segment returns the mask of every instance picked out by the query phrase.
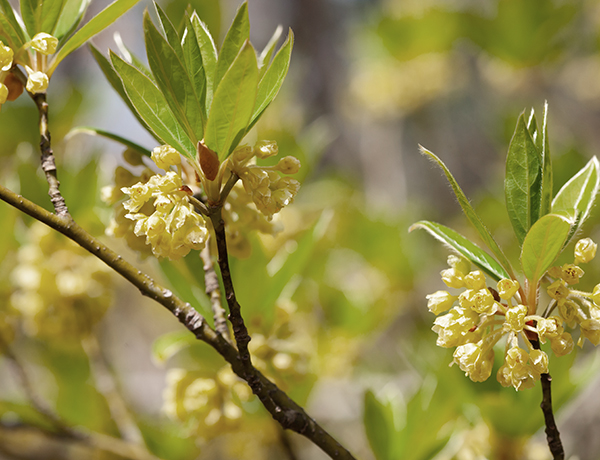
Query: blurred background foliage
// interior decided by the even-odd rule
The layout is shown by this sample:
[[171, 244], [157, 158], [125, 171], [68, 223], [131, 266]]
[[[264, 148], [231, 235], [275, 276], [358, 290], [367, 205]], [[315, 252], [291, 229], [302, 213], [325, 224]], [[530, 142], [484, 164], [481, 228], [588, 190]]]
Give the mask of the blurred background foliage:
[[[298, 157], [303, 165], [298, 178], [303, 184], [295, 203], [280, 215], [285, 230], [276, 237], [250, 234], [251, 257], [231, 260], [237, 293], [252, 334], [256, 363], [361, 459], [547, 459], [539, 388], [519, 392], [501, 387], [493, 378], [480, 385], [467, 380], [456, 367], [449, 368], [451, 352], [436, 347], [424, 296], [443, 287], [438, 272], [445, 267], [446, 250], [423, 234], [407, 234], [408, 225], [419, 219], [438, 220], [474, 238], [442, 176], [417, 151], [418, 142], [437, 154], [447, 164], [483, 219], [513, 260], [519, 256], [503, 203], [503, 163], [517, 117], [524, 108], [550, 102], [549, 129], [556, 190], [600, 148], [600, 4], [593, 0], [249, 0], [252, 40], [260, 50], [278, 24], [292, 27], [297, 37], [291, 69], [283, 90], [250, 136], [278, 141], [280, 152]], [[282, 433], [262, 408], [232, 380], [215, 352], [190, 338], [173, 317], [113, 276], [111, 306], [89, 337], [73, 339], [76, 331], [48, 338], [24, 323], [25, 313], [14, 306], [14, 294], [24, 290], [15, 273], [25, 262], [22, 248], [36, 239], [31, 220], [3, 204], [0, 208], [0, 292], [4, 327], [13, 330], [12, 349], [24, 363], [37, 391], [67, 423], [116, 436], [124, 427], [114, 416], [114, 404], [124, 403], [131, 415], [130, 423], [155, 455], [167, 459], [325, 459], [325, 455], [299, 437]], [[82, 49], [66, 60], [52, 80], [49, 91], [51, 132], [63, 191], [74, 217], [91, 232], [101, 236], [113, 211], [100, 201], [100, 187], [111, 183], [115, 166], [122, 163], [119, 145], [82, 135], [66, 137], [74, 126], [89, 125], [114, 132], [153, 149], [152, 142], [104, 80], [88, 50]], [[551, 360], [555, 406], [569, 458], [599, 460], [598, 415], [599, 361], [588, 343], [577, 355]], [[0, 458], [118, 458], [31, 428], [46, 424], [31, 408], [10, 358], [0, 360]], [[50, 210], [50, 205], [38, 161], [37, 114], [32, 101], [23, 96], [0, 111], [1, 182]], [[177, 263], [142, 260], [119, 240], [106, 238], [116, 249], [207, 313], [200, 259], [194, 253]], [[143, 56], [142, 10], [150, 5], [143, 2], [93, 41], [100, 50], [115, 49], [114, 32], [139, 56]], [[191, 3], [216, 37], [223, 34], [240, 4], [235, 0], [196, 0]], [[175, 24], [182, 17], [187, 1], [159, 2]], [[583, 288], [591, 289], [600, 279], [598, 264], [589, 264]], [[585, 233], [599, 241], [597, 210], [586, 224]], [[88, 15], [100, 10], [109, 2], [94, 0]], [[209, 416], [216, 407], [222, 412], [217, 423]], [[42, 282], [60, 284], [54, 277]]]

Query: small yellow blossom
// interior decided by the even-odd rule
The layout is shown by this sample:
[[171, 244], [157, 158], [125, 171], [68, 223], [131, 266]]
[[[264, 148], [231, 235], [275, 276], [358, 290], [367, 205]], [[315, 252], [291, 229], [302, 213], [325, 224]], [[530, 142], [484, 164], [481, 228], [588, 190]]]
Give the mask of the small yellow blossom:
[[591, 261], [595, 257], [597, 248], [597, 244], [593, 242], [591, 238], [585, 238], [578, 241], [575, 246], [575, 264], [583, 263], [587, 263]]
[[588, 319], [581, 321], [580, 326], [582, 336], [579, 341], [578, 345], [582, 346], [583, 338], [587, 338], [595, 347], [600, 343], [600, 320], [596, 319]]
[[428, 303], [428, 307], [431, 312], [437, 315], [441, 313], [450, 309], [455, 301], [456, 301], [457, 297], [452, 295], [448, 292], [439, 290], [432, 294], [426, 296]]
[[547, 287], [547, 292], [549, 296], [556, 300], [566, 299], [570, 292], [566, 286], [566, 284], [562, 279], [558, 279]]
[[43, 93], [46, 92], [49, 82], [49, 78], [45, 73], [38, 71], [34, 71], [26, 65], [26, 69], [28, 73], [28, 78], [26, 86], [27, 91], [33, 94]]
[[154, 148], [152, 152], [151, 157], [155, 164], [160, 168], [166, 171], [168, 171], [171, 166], [177, 165], [181, 163], [181, 158], [179, 153], [172, 147], [168, 145], [164, 145], [159, 147]]
[[517, 292], [519, 288], [519, 284], [518, 281], [509, 279], [502, 279], [497, 283], [497, 287], [500, 298], [507, 300], [513, 297]]
[[4, 45], [4, 44], [0, 39], [0, 71], [7, 71], [11, 69], [13, 62], [13, 58], [14, 54], [13, 50], [9, 47]]
[[527, 308], [523, 305], [518, 305], [514, 307], [507, 310], [506, 315], [506, 321], [504, 325], [505, 330], [515, 332], [521, 332], [525, 325], [525, 318], [527, 314]]
[[55, 53], [56, 49], [58, 45], [58, 39], [51, 35], [43, 32], [35, 35], [31, 42], [31, 47], [38, 52], [45, 55], [49, 55]]
[[494, 361], [494, 353], [493, 349], [483, 350], [481, 341], [477, 343], [468, 343], [457, 347], [453, 355], [454, 361], [467, 376], [474, 382], [482, 382], [488, 379], [491, 374]]
[[8, 87], [2, 83], [0, 83], [0, 105], [4, 104], [7, 100], [8, 96]]
[[471, 341], [470, 339], [477, 335], [472, 332], [477, 325], [479, 317], [474, 311], [468, 308], [458, 307], [453, 307], [447, 314], [436, 318], [432, 330], [438, 334], [437, 345], [445, 348], [449, 348], [461, 345]]
[[450, 268], [442, 271], [441, 274], [442, 281], [450, 288], [461, 288], [465, 286], [463, 274], [458, 270], [454, 268]]
[[486, 288], [486, 282], [484, 273], [480, 270], [476, 270], [469, 273], [464, 277], [465, 286], [470, 289], [478, 290]]
[[567, 332], [563, 332], [560, 336], [550, 339], [551, 343], [551, 348], [555, 355], [560, 357], [569, 354], [573, 350], [574, 346], [574, 342], [571, 335]]

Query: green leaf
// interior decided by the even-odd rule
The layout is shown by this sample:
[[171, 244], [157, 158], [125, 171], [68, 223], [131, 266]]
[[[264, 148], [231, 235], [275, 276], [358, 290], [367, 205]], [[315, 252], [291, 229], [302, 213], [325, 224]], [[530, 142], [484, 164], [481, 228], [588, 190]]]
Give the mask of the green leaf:
[[186, 68], [173, 49], [155, 27], [146, 11], [144, 15], [144, 25], [146, 48], [149, 64], [158, 86], [177, 120], [186, 132], [193, 145], [203, 138], [203, 130], [202, 107], [196, 97], [194, 88], [187, 73]]
[[162, 29], [169, 44], [173, 49], [177, 55], [181, 62], [184, 62], [184, 57], [181, 43], [181, 39], [177, 31], [163, 10], [159, 6], [155, 1], [154, 4]]
[[193, 334], [186, 330], [187, 331], [176, 331], [164, 334], [157, 338], [152, 345], [152, 357], [155, 363], [159, 365], [163, 364], [180, 351], [184, 349], [197, 341]]
[[546, 101], [544, 108], [544, 114], [542, 130], [542, 146], [541, 150], [542, 158], [542, 192], [541, 215], [547, 214], [551, 212], [551, 208], [553, 189], [553, 174], [550, 154], [547, 131], [547, 124], [548, 104]]
[[32, 37], [38, 33], [43, 32], [53, 35], [56, 24], [64, 6], [65, 0], [21, 0], [20, 5], [22, 18], [29, 34]]
[[510, 279], [509, 275], [499, 263], [479, 247], [457, 232], [440, 224], [428, 221], [420, 221], [410, 226], [409, 232], [418, 229], [424, 229], [437, 239], [469, 260], [484, 271], [495, 280], [506, 279]]
[[272, 63], [260, 81], [257, 94], [256, 103], [250, 125], [251, 128], [258, 120], [264, 111], [277, 95], [287, 74], [289, 68], [294, 39], [293, 33], [290, 28], [287, 40], [282, 46], [274, 58]]
[[600, 178], [599, 171], [600, 165], [595, 155], [588, 163], [567, 182], [563, 186], [557, 194], [552, 203], [552, 213], [570, 216], [572, 225], [577, 219], [581, 223], [587, 218], [594, 203], [600, 183]]
[[251, 44], [247, 41], [237, 57], [223, 78], [214, 95], [207, 124], [205, 136], [205, 143], [212, 150], [217, 153], [221, 161], [225, 159], [237, 145], [233, 141], [239, 138], [239, 132], [245, 132], [250, 121], [255, 103], [258, 80], [258, 71], [255, 51]]
[[200, 113], [202, 120], [202, 125], [205, 126], [207, 117], [206, 96], [206, 76], [202, 59], [202, 55], [193, 26], [188, 20], [188, 26], [185, 30], [183, 36], [182, 47], [184, 58], [184, 62], [197, 99], [201, 107]]
[[214, 90], [214, 78], [216, 70], [217, 60], [217, 52], [215, 44], [206, 24], [201, 21], [195, 11], [190, 20], [195, 34], [202, 57], [202, 62], [205, 74], [206, 82], [206, 98], [204, 102], [205, 116], [208, 117], [209, 110], [212, 102]]
[[114, 68], [121, 80], [127, 95], [135, 109], [151, 130], [163, 143], [170, 145], [184, 155], [193, 160], [196, 153], [196, 148], [181, 127], [169, 107], [163, 95], [150, 79], [134, 67], [111, 52], [111, 60]]
[[92, 0], [66, 0], [64, 7], [56, 25], [53, 35], [59, 40], [59, 47], [61, 47], [63, 42], [75, 31], [82, 19], [91, 1]]
[[539, 281], [546, 271], [556, 259], [562, 250], [565, 242], [571, 230], [571, 225], [565, 217], [553, 214], [547, 214], [541, 218], [531, 227], [524, 240], [521, 253], [521, 262], [525, 276], [535, 285]]
[[363, 420], [368, 441], [377, 460], [391, 460], [391, 434], [393, 430], [393, 414], [389, 404], [385, 405], [378, 400], [371, 390], [365, 392], [364, 407], [364, 415]]
[[520, 245], [531, 227], [540, 216], [542, 196], [542, 160], [525, 122], [524, 114], [521, 114], [518, 120], [516, 129], [510, 144], [506, 162], [505, 190], [506, 204], [509, 217]]
[[259, 71], [259, 81], [264, 75], [264, 74], [269, 67], [271, 62], [271, 59], [275, 51], [278, 42], [280, 38], [284, 28], [280, 25], [276, 29], [274, 33], [269, 41], [261, 53], [258, 59]]
[[66, 139], [77, 134], [85, 134], [95, 136], [100, 136], [118, 142], [126, 147], [138, 152], [144, 156], [151, 157], [151, 151], [139, 145], [116, 134], [101, 129], [90, 127], [83, 126], [79, 127], [75, 127], [67, 134]]
[[435, 154], [421, 146], [419, 146], [421, 153], [430, 157], [443, 171], [465, 215], [469, 221], [477, 231], [482, 239], [507, 272], [512, 275], [512, 268], [508, 260], [501, 249], [495, 241], [493, 237], [471, 205], [469, 201], [457, 182], [447, 167]]
[[10, 47], [14, 50], [21, 48], [23, 44], [29, 40], [26, 32], [18, 21], [12, 8], [8, 0], [0, 0], [0, 36], [6, 45]]
[[55, 56], [47, 72], [49, 76], [51, 75], [61, 61], [72, 52], [78, 48], [95, 35], [106, 28], [136, 4], [140, 0], [116, 0], [87, 23], [69, 39]]
[[247, 2], [244, 2], [239, 8], [230, 28], [227, 33], [218, 56], [218, 60], [216, 66], [213, 87], [215, 92], [222, 79], [240, 52], [245, 43], [249, 40], [249, 33], [250, 27]]

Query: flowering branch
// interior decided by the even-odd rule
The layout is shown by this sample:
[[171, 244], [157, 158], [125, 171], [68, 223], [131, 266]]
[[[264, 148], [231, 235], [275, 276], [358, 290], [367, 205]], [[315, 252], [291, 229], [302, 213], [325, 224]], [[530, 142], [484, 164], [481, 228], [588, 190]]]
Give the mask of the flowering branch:
[[[352, 454], [339, 443], [284, 392], [250, 364], [249, 360], [244, 362], [242, 358], [243, 351], [238, 352], [227, 340], [208, 325], [205, 319], [188, 303], [184, 302], [167, 289], [159, 285], [151, 278], [127, 262], [119, 255], [90, 235], [74, 221], [51, 213], [36, 204], [0, 185], [0, 199], [63, 234], [97, 257], [139, 289], [142, 294], [158, 302], [174, 314], [184, 326], [194, 334], [196, 338], [205, 342], [215, 349], [231, 366], [234, 373], [247, 382], [276, 421], [285, 429], [289, 429], [306, 437], [319, 447], [333, 459], [346, 460], [355, 460]], [[218, 207], [211, 216], [216, 231], [220, 265], [225, 287], [225, 292], [229, 306], [233, 305], [235, 313], [239, 315], [240, 307], [235, 297], [227, 260], [227, 251], [224, 235], [224, 225]], [[242, 346], [246, 345], [245, 353], [247, 353], [248, 334], [240, 316], [234, 327], [234, 334], [241, 339]]]

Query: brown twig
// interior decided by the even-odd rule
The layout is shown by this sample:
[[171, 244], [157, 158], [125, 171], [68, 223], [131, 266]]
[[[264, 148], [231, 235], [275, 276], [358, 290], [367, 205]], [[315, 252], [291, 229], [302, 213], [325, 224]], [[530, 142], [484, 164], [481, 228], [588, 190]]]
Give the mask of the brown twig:
[[211, 301], [215, 330], [229, 342], [231, 341], [230, 333], [225, 315], [226, 313], [221, 304], [221, 295], [218, 278], [214, 268], [208, 240], [204, 249], [200, 252], [200, 256], [203, 262], [203, 268], [205, 275], [205, 291]]
[[[184, 326], [198, 338], [213, 347], [231, 366], [234, 373], [248, 382], [252, 389], [275, 420], [285, 429], [289, 429], [305, 436], [333, 459], [346, 460], [355, 460], [351, 453], [339, 443], [284, 392], [251, 365], [243, 361], [240, 352], [209, 326], [203, 317], [187, 303], [178, 298], [169, 290], [162, 287], [146, 274], [138, 270], [101, 242], [90, 235], [71, 219], [66, 219], [49, 212], [32, 202], [0, 185], [0, 199], [63, 234], [97, 257], [139, 289], [142, 294], [158, 302], [174, 314]], [[232, 290], [231, 278], [228, 263], [221, 267], [228, 303], [235, 302], [234, 309], [240, 310]], [[222, 246], [219, 253], [219, 259], [227, 260], [227, 252], [224, 237], [224, 228], [219, 210], [217, 232], [217, 244]]]
[[[555, 421], [552, 404], [551, 387], [551, 383], [552, 379], [549, 373], [545, 373], [540, 376], [542, 388], [542, 393], [543, 397], [540, 406], [543, 413], [546, 427], [545, 430], [548, 446], [552, 455], [554, 460], [564, 460], [565, 455], [559, 431]], [[536, 349], [540, 349], [540, 345], [539, 341], [531, 340], [532, 346]]]

